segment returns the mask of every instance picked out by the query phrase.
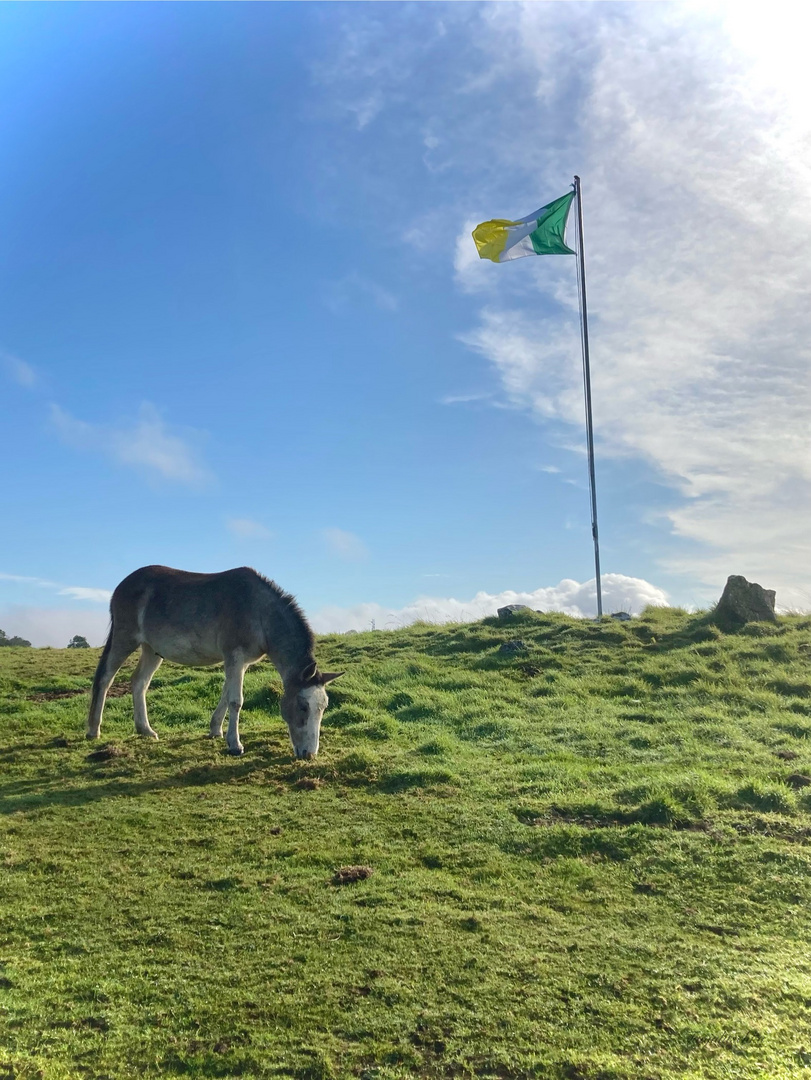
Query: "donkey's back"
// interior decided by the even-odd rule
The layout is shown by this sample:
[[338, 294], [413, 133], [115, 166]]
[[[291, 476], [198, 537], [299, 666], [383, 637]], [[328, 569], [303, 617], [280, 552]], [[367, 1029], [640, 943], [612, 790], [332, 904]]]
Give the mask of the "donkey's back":
[[133, 648], [146, 644], [165, 659], [192, 666], [201, 666], [219, 662], [235, 652], [243, 653], [246, 660], [254, 661], [265, 653], [265, 637], [261, 620], [263, 595], [267, 587], [265, 580], [251, 568], [243, 567], [212, 574], [194, 573], [156, 565], [140, 568], [123, 580], [114, 592], [111, 601], [111, 615], [116, 634], [130, 639]]

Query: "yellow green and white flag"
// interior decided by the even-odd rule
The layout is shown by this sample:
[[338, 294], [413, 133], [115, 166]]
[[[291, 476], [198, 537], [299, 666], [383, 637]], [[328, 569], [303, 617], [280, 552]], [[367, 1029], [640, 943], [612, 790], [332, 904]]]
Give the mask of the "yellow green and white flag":
[[572, 191], [524, 218], [516, 220], [496, 219], [479, 224], [472, 233], [480, 258], [487, 259], [500, 263], [531, 255], [558, 254], [576, 254], [564, 241], [569, 210], [576, 193]]

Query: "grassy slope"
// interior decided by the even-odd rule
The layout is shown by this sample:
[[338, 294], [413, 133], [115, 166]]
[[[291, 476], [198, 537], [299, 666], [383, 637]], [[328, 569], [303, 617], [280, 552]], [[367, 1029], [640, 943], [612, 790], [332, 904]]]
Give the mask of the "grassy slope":
[[[131, 697], [109, 700], [103, 735], [121, 754], [94, 762], [82, 735], [87, 695], [37, 701], [51, 691], [88, 688], [98, 652], [0, 649], [0, 1077], [464, 1077], [561, 1079], [811, 1077], [811, 848], [811, 787], [798, 786], [811, 769], [811, 621], [794, 617], [727, 636], [681, 611], [653, 610], [632, 623], [597, 625], [551, 616], [322, 638], [317, 651], [323, 668], [349, 671], [332, 690], [318, 761], [295, 763], [278, 712], [278, 678], [263, 664], [247, 676], [243, 734], [247, 755], [236, 761], [204, 737], [222, 674], [163, 665], [149, 697], [158, 744], [131, 735]], [[344, 864], [369, 864], [373, 876], [351, 885], [333, 885], [333, 872]], [[529, 650], [504, 656], [498, 646], [519, 635]]]

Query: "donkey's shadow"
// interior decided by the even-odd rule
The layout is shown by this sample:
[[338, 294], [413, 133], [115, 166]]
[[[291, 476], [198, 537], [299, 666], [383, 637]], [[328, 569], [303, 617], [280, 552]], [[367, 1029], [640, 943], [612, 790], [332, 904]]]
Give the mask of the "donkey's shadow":
[[[308, 769], [289, 752], [268, 745], [263, 739], [248, 741], [246, 756], [236, 759], [230, 756], [211, 761], [171, 763], [168, 770], [152, 778], [132, 775], [133, 766], [140, 766], [144, 758], [129, 753], [125, 744], [122, 752], [100, 761], [90, 761], [86, 755], [82, 761], [54, 762], [54, 768], [43, 763], [38, 776], [0, 782], [0, 814], [8, 815], [59, 806], [72, 807], [87, 805], [114, 798], [131, 798], [171, 789], [204, 788], [248, 780], [256, 774], [264, 773], [268, 783], [288, 784]], [[44, 749], [41, 745], [18, 745], [15, 751]]]

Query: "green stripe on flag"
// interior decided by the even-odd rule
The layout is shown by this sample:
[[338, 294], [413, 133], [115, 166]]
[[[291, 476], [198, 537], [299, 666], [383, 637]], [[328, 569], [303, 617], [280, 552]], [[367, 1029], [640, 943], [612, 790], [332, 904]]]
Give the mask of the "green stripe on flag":
[[570, 192], [544, 207], [544, 213], [538, 220], [537, 227], [529, 236], [534, 252], [538, 255], [549, 254], [576, 254], [564, 241], [565, 229], [570, 206], [575, 196], [575, 192]]

